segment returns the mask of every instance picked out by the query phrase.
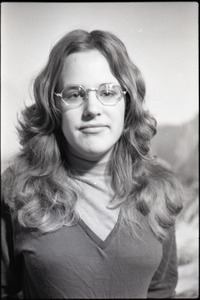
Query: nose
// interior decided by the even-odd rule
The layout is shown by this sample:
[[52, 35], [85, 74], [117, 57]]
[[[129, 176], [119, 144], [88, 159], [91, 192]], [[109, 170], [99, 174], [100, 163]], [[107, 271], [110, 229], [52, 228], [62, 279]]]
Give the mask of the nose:
[[99, 101], [96, 96], [96, 92], [94, 91], [88, 91], [87, 94], [87, 99], [84, 104], [84, 110], [83, 115], [86, 117], [94, 117], [98, 115], [101, 115], [102, 111], [102, 105]]

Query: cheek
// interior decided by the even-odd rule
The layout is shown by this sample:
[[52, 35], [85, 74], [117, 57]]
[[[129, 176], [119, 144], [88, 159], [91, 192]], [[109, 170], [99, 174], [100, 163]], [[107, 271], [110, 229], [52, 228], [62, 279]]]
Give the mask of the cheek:
[[122, 104], [117, 111], [116, 111], [114, 120], [115, 124], [115, 125], [118, 129], [118, 130], [122, 131], [124, 126], [125, 112], [125, 106], [126, 105]]
[[72, 136], [73, 136], [73, 135], [75, 131], [76, 124], [76, 120], [75, 116], [72, 115], [74, 114], [71, 114], [67, 112], [68, 113], [64, 112], [66, 113], [62, 113], [62, 117], [61, 126], [63, 132], [66, 138]]
[[117, 122], [118, 124], [116, 127], [116, 129], [118, 133], [119, 137], [120, 137], [123, 131], [124, 127], [124, 117], [120, 115]]

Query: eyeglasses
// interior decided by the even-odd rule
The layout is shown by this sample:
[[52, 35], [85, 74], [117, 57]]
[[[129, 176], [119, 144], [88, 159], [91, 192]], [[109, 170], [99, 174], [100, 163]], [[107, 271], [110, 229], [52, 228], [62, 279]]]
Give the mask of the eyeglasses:
[[91, 88], [85, 89], [83, 86], [74, 84], [75, 85], [69, 85], [65, 86], [61, 93], [54, 93], [56, 96], [61, 97], [62, 101], [69, 107], [78, 107], [82, 105], [88, 98], [88, 92], [91, 91], [95, 91], [97, 99], [104, 105], [107, 106], [112, 106], [117, 104], [122, 98], [126, 93], [126, 91], [122, 91], [121, 87], [118, 85], [111, 83], [104, 83], [99, 86], [99, 88]]

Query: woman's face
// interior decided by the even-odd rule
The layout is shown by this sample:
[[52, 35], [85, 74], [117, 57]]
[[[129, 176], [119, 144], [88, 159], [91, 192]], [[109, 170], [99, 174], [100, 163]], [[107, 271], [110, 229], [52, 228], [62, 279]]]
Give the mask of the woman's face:
[[[59, 103], [62, 113], [62, 130], [67, 141], [70, 152], [77, 156], [91, 161], [104, 160], [108, 159], [114, 145], [118, 140], [122, 134], [124, 123], [125, 105], [125, 101], [124, 97], [113, 106], [105, 106], [97, 99], [95, 91], [89, 91], [87, 100], [80, 106], [75, 108], [68, 107], [60, 98]], [[112, 74], [108, 63], [105, 57], [97, 50], [92, 50], [85, 52], [73, 53], [66, 58], [59, 83], [59, 92], [68, 84], [72, 85], [75, 84], [82, 85], [85, 89], [90, 88], [98, 88], [103, 83], [110, 83], [119, 84], [118, 80]]]

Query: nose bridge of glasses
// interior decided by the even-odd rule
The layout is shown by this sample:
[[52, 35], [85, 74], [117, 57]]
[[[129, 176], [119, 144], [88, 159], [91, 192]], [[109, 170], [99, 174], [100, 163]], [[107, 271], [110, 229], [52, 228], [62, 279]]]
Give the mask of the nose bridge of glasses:
[[91, 88], [93, 87], [85, 89], [87, 101], [89, 97], [89, 92], [95, 92], [95, 96], [97, 97], [98, 92], [98, 88]]
[[93, 91], [96, 92], [96, 95], [98, 90], [97, 88], [88, 88], [86, 89], [85, 90], [88, 98], [89, 93], [88, 95], [88, 93]]

